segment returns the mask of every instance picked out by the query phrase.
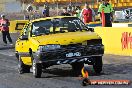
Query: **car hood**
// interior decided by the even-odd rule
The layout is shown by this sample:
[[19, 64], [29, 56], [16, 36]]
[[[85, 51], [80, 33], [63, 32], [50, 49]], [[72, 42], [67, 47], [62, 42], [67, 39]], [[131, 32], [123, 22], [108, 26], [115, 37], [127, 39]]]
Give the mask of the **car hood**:
[[65, 45], [72, 44], [81, 43], [86, 41], [87, 40], [96, 39], [100, 39], [100, 38], [96, 33], [92, 32], [71, 32], [67, 33], [59, 33], [55, 34], [43, 35], [35, 37], [33, 38], [38, 41], [39, 45], [56, 44]]

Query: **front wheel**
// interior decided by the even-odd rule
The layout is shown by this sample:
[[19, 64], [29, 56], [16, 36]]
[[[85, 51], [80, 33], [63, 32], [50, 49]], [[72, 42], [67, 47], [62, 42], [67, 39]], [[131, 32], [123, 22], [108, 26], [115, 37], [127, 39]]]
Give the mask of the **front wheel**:
[[33, 60], [32, 66], [33, 70], [33, 74], [35, 78], [40, 78], [42, 73], [42, 65], [38, 63], [37, 64], [35, 60]]
[[21, 59], [21, 56], [19, 56], [18, 61], [18, 70], [19, 74], [28, 73], [30, 72], [30, 66], [24, 64]]
[[78, 62], [70, 64], [72, 65], [72, 68], [75, 73], [73, 73], [77, 76], [81, 75], [81, 71], [84, 66], [84, 63], [80, 62]]
[[97, 56], [99, 57], [94, 57], [95, 59], [95, 61], [93, 65], [93, 70], [94, 68], [95, 73], [100, 74], [102, 70], [103, 63], [102, 62], [102, 56]]

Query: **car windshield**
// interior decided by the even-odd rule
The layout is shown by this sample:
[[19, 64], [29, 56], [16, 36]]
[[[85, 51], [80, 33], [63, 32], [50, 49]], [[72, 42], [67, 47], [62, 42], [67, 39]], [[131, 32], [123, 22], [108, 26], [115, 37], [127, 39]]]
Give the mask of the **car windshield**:
[[65, 17], [63, 18], [57, 18], [50, 20], [52, 19], [42, 20], [38, 21], [33, 23], [32, 30], [32, 35], [36, 35], [37, 36], [46, 34], [57, 33], [61, 33], [59, 32], [63, 33], [66, 32], [62, 30], [67, 30], [67, 32], [73, 32], [77, 31], [88, 30], [88, 28], [86, 26], [79, 18], [75, 17]]
[[81, 30], [88, 30], [88, 28], [86, 26], [79, 18], [75, 17], [64, 17], [66, 18], [61, 18], [60, 22], [59, 20], [60, 27], [66, 27], [67, 28], [69, 32], [73, 32]]

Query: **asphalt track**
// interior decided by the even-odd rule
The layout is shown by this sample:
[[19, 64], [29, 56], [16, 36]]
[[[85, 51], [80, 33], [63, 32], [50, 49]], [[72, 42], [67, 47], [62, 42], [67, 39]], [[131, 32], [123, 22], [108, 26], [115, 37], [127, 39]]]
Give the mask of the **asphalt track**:
[[[79, 77], [75, 77], [73, 73], [70, 65], [58, 65], [50, 67], [47, 69], [43, 71], [42, 78], [34, 78], [32, 75], [32, 73], [27, 73], [20, 75], [17, 71], [17, 61], [15, 57], [14, 50], [14, 46], [6, 45], [8, 46], [3, 46], [1, 35], [0, 33], [0, 36], [0, 76], [0, 88], [132, 88], [132, 84], [128, 85], [89, 85], [85, 87], [84, 87], [81, 85], [82, 81]], [[132, 80], [132, 57], [126, 56], [107, 55], [104, 55], [103, 58], [103, 62], [104, 64], [102, 73], [100, 75], [96, 75], [93, 70], [92, 67], [92, 66], [85, 65], [86, 68], [89, 73], [89, 78], [93, 80], [96, 79], [123, 79]], [[14, 34], [10, 35], [15, 43], [16, 38], [17, 40], [18, 35]]]

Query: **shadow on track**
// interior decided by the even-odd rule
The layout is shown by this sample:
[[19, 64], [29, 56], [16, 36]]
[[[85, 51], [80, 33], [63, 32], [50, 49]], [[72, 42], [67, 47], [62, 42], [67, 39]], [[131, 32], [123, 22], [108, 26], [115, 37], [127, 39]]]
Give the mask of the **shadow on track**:
[[[132, 72], [131, 69], [132, 69], [131, 66], [132, 68], [132, 63], [127, 63], [123, 64], [117, 64], [119, 65], [115, 64], [104, 64], [103, 71], [102, 70], [101, 74], [96, 74], [93, 69], [92, 66], [86, 66], [86, 70], [88, 71], [90, 77], [91, 76], [98, 76], [109, 75], [120, 74], [124, 74], [124, 75], [130, 72]], [[70, 66], [68, 70], [66, 66], [66, 70], [65, 68], [59, 68], [47, 69], [43, 71], [42, 78], [47, 78], [62, 77], [78, 77], [78, 75], [76, 75], [76, 74], [72, 69]]]
[[[69, 68], [65, 67], [67, 68], [57, 68], [47, 69], [43, 70], [42, 78], [48, 78], [61, 77], [81, 77], [81, 71], [79, 75], [76, 71], [75, 71], [71, 68], [73, 67], [67, 67]], [[85, 67], [89, 74], [89, 76], [99, 76], [104, 74], [105, 73], [97, 74], [96, 74], [92, 68], [92, 66], [87, 66]]]

